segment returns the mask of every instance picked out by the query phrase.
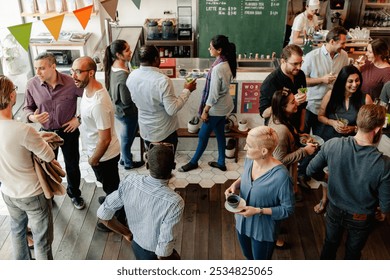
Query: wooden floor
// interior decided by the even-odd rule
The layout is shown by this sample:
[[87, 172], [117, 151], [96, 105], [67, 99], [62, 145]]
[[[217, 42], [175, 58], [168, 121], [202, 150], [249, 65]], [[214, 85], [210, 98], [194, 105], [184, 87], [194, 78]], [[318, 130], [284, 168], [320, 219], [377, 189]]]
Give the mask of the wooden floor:
[[[190, 185], [183, 189], [177, 189], [178, 193], [185, 199], [185, 208], [184, 217], [180, 225], [180, 234], [176, 249], [181, 255], [183, 259], [199, 259], [222, 260], [243, 259], [234, 229], [234, 218], [232, 214], [224, 209], [224, 190], [230, 185], [231, 181], [224, 184], [218, 184], [210, 189], [203, 189], [196, 185]], [[53, 251], [54, 259], [69, 260], [117, 260], [135, 259], [129, 243], [116, 233], [106, 233], [96, 230], [96, 211], [99, 206], [97, 198], [103, 194], [102, 188], [96, 188], [94, 184], [84, 183], [82, 187], [83, 196], [88, 206], [82, 211], [74, 209], [68, 197], [56, 197], [53, 211], [54, 219], [54, 234]], [[282, 223], [286, 233], [281, 235], [292, 247], [287, 250], [275, 250], [273, 258], [278, 259], [309, 260], [318, 259], [324, 237], [324, 216], [315, 214], [312, 209], [314, 204], [320, 199], [321, 189], [304, 192], [304, 201], [296, 204], [295, 214]], [[386, 221], [376, 225], [364, 250], [362, 258], [371, 260], [390, 259], [390, 224]], [[12, 253], [9, 220], [9, 216], [0, 216], [0, 260], [12, 260]], [[343, 258], [343, 249], [341, 245], [338, 255], [338, 260]]]

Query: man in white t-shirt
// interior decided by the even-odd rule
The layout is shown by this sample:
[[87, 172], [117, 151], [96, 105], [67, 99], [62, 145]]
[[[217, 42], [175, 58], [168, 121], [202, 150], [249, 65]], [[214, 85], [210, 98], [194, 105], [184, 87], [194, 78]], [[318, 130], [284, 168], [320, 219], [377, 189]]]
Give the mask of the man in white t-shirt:
[[[81, 124], [80, 129], [83, 149], [87, 151], [88, 161], [92, 168], [98, 181], [102, 183], [103, 189], [107, 195], [118, 189], [120, 180], [118, 168], [118, 164], [120, 156], [120, 145], [116, 133], [114, 123], [114, 109], [109, 95], [105, 87], [95, 79], [95, 74], [97, 69], [96, 64], [91, 57], [80, 57], [74, 61], [70, 71], [75, 84], [79, 88], [84, 88], [84, 91], [80, 106]], [[125, 223], [125, 215], [123, 209], [117, 212], [117, 217], [120, 222]], [[109, 231], [103, 224], [98, 223], [97, 229], [104, 231]], [[105, 197], [100, 197], [98, 202], [103, 202]]]
[[312, 35], [319, 27], [318, 18], [316, 14], [320, 8], [319, 0], [308, 0], [306, 4], [306, 10], [295, 17], [293, 22], [289, 44], [293, 44], [302, 45], [305, 43], [305, 39], [308, 35]]

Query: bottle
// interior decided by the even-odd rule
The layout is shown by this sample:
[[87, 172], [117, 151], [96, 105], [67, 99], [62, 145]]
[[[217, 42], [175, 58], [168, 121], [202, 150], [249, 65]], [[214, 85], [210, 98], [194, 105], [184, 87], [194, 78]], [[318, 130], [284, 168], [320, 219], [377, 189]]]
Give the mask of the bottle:
[[164, 48], [161, 47], [159, 50], [159, 53], [160, 57], [164, 57]]

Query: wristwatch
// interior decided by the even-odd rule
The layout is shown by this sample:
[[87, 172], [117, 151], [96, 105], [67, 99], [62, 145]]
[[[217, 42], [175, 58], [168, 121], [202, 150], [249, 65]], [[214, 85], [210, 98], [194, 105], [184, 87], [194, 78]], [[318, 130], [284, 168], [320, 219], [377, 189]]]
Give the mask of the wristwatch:
[[260, 213], [257, 215], [262, 216], [263, 214], [263, 208], [260, 207], [259, 210], [260, 208]]
[[76, 117], [78, 120], [79, 124], [81, 124], [81, 117], [82, 116], [78, 115]]

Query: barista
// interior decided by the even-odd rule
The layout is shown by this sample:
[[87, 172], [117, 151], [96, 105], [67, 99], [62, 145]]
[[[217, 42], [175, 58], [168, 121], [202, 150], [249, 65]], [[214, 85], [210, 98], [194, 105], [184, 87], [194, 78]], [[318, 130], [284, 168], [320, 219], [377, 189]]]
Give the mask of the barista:
[[319, 29], [318, 16], [315, 14], [319, 12], [320, 6], [319, 0], [308, 0], [307, 2], [305, 11], [299, 14], [294, 20], [291, 33], [290, 40], [289, 44], [293, 44], [302, 45], [305, 43], [305, 37], [312, 36], [315, 31]]

